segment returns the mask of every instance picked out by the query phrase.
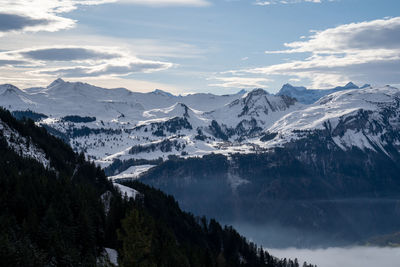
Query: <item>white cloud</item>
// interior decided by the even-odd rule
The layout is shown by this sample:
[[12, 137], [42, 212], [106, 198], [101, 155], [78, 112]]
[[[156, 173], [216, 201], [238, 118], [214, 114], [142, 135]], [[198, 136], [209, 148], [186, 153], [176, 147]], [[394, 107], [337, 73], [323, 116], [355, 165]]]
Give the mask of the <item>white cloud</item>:
[[[278, 4], [294, 4], [306, 2], [313, 3], [320, 3], [323, 1], [321, 0], [270, 0], [266, 1], [260, 0], [255, 0], [257, 1], [253, 3], [256, 5], [261, 6], [268, 6]], [[332, 1], [334, 0], [330, 0], [328, 1]]]
[[330, 87], [349, 80], [372, 83], [399, 83], [400, 79], [400, 17], [395, 18], [391, 18], [358, 23], [347, 24], [321, 31], [313, 32], [311, 36], [301, 41], [283, 44], [288, 48], [286, 50], [278, 51], [265, 51], [268, 54], [286, 53], [284, 54], [302, 53], [309, 54], [308, 58], [268, 66], [230, 72], [233, 73], [263, 74], [267, 76], [276, 75], [284, 75], [294, 78], [309, 79], [314, 88], [321, 88]]
[[77, 62], [95, 65], [101, 63], [114, 60], [122, 61], [123, 60], [128, 60], [132, 58], [127, 51], [124, 51], [116, 47], [88, 46], [42, 46], [38, 47], [34, 47], [16, 50], [12, 50], [0, 52], [0, 60], [18, 61], [21, 64], [15, 63], [14, 64], [22, 65], [26, 64], [39, 66], [45, 64], [50, 64], [54, 62], [60, 63], [67, 62], [66, 64], [72, 64]]
[[253, 4], [257, 5], [262, 6], [267, 6], [272, 4], [272, 2], [268, 1], [258, 1]]
[[119, 3], [157, 7], [170, 6], [182, 6], [203, 7], [211, 4], [206, 0], [0, 0], [0, 36], [12, 32], [31, 32], [46, 31], [53, 32], [74, 27], [76, 23], [75, 19], [65, 18], [64, 14], [72, 11], [81, 6], [97, 5], [111, 3]]
[[176, 41], [157, 39], [149, 39], [122, 37], [115, 37], [100, 35], [95, 35], [86, 33], [66, 32], [62, 32], [52, 33], [42, 32], [39, 39], [37, 35], [25, 35], [22, 39], [20, 34], [9, 34], [7, 37], [7, 42], [0, 42], [0, 50], [11, 50], [13, 51], [23, 49], [29, 47], [28, 51], [35, 47], [48, 47], [48, 44], [61, 43], [63, 47], [98, 47], [100, 43], [103, 47], [118, 47], [110, 52], [129, 51], [140, 57], [159, 60], [165, 58], [183, 58], [183, 59], [204, 57], [209, 48], [202, 48], [197, 45]]
[[[129, 52], [117, 47], [75, 46], [57, 46], [53, 47], [40, 47], [34, 48], [0, 52], [0, 68], [3, 73], [13, 73], [13, 76], [25, 76], [27, 74], [38, 79], [47, 77], [49, 79], [56, 77], [100, 77], [125, 76], [134, 73], [149, 73], [157, 71], [165, 70], [172, 67], [173, 63], [153, 60], [144, 60], [130, 54]], [[35, 70], [31, 69], [35, 66]]]
[[[73, 80], [79, 80], [101, 85], [103, 83], [109, 87], [126, 86], [133, 89], [137, 88], [150, 90], [161, 88], [180, 93], [177, 85], [164, 84], [157, 87], [153, 77], [159, 74], [138, 75], [142, 73], [150, 73], [161, 72], [164, 76], [164, 70], [168, 70], [168, 74], [198, 76], [199, 72], [187, 74], [176, 62], [178, 58], [189, 59], [203, 57], [207, 50], [186, 43], [153, 39], [119, 38], [95, 35], [79, 34], [69, 32], [45, 33], [40, 33], [40, 39], [36, 35], [28, 34], [21, 38], [21, 34], [10, 34], [7, 38], [7, 42], [0, 42], [0, 83], [12, 83], [23, 88], [41, 85], [46, 85], [52, 80], [66, 73]], [[126, 73], [116, 73], [116, 69], [107, 68], [104, 64], [112, 66], [125, 66]], [[64, 57], [74, 60], [67, 61], [58, 57], [60, 51], [69, 52]], [[146, 68], [139, 64], [147, 62], [157, 63]], [[154, 82], [137, 81], [137, 76], [144, 80], [146, 76]], [[35, 54], [36, 59], [28, 58], [28, 54]], [[74, 73], [73, 67], [82, 67], [74, 70], [76, 77], [72, 77]], [[48, 46], [53, 43], [63, 44], [56, 46]], [[103, 74], [100, 73], [98, 66], [102, 66]], [[135, 74], [127, 77], [127, 72]], [[38, 58], [38, 50], [42, 55]], [[115, 58], [110, 58], [110, 55], [115, 55]], [[136, 63], [130, 65], [130, 61]], [[105, 74], [104, 70], [109, 70]]]
[[108, 2], [107, 0], [81, 0], [83, 1], [75, 0], [0, 0], [0, 24], [6, 25], [6, 27], [0, 27], [0, 33], [15, 32], [20, 32], [22, 31], [27, 32], [48, 31], [53, 32], [58, 30], [71, 28], [75, 25], [76, 21], [62, 16], [63, 13], [69, 12], [75, 9], [80, 5], [96, 5]]
[[113, 63], [111, 62], [95, 66], [84, 66], [64, 67], [60, 67], [49, 69], [44, 69], [32, 71], [32, 73], [42, 75], [46, 75], [66, 77], [92, 77], [115, 76], [123, 76], [128, 75], [134, 73], [149, 73], [162, 70], [165, 70], [173, 66], [171, 63], [163, 62], [140, 60], [142, 59], [136, 59], [129, 62], [123, 63]]
[[327, 53], [338, 54], [356, 52], [361, 50], [365, 51], [369, 51], [377, 49], [394, 51], [393, 49], [400, 49], [400, 17], [392, 18], [347, 24], [321, 31], [313, 31], [314, 34], [309, 37], [310, 40], [287, 43], [284, 45], [290, 49], [279, 51], [267, 51], [267, 53], [288, 53], [311, 52], [315, 54], [320, 54]]
[[114, 0], [117, 2], [140, 5], [149, 6], [159, 7], [166, 6], [189, 6], [200, 7], [209, 6], [210, 4], [211, 3], [205, 0]]
[[108, 51], [105, 49], [92, 48], [78, 47], [46, 47], [44, 48], [32, 49], [28, 49], [21, 51], [17, 52], [22, 56], [26, 57], [30, 59], [44, 61], [78, 61], [95, 60], [93, 61], [102, 60], [107, 60], [115, 58], [122, 57], [121, 53]]
[[219, 82], [215, 83], [209, 84], [209, 86], [217, 87], [232, 88], [263, 88], [267, 87], [266, 83], [270, 80], [266, 78], [259, 78], [237, 77], [215, 77], [213, 78], [208, 79], [211, 80], [215, 80]]

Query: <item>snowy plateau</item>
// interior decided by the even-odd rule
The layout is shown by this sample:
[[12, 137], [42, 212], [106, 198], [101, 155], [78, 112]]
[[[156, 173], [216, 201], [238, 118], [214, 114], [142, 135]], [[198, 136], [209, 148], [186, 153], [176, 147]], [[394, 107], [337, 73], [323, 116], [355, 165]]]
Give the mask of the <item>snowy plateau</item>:
[[[79, 82], [68, 82], [58, 79], [46, 87], [27, 88], [22, 90], [10, 84], [0, 85], [0, 105], [20, 116], [34, 117], [36, 124], [46, 127], [53, 134], [62, 138], [76, 150], [85, 152], [88, 158], [103, 167], [107, 167], [115, 161], [146, 160], [141, 166], [131, 166], [121, 172], [115, 172], [113, 178], [136, 178], [153, 166], [148, 160], [166, 160], [171, 155], [182, 157], [195, 157], [213, 153], [220, 153], [228, 156], [233, 153], [257, 153], [284, 146], [292, 142], [322, 131], [329, 134], [337, 149], [345, 150], [355, 147], [391, 154], [385, 148], [389, 142], [400, 151], [400, 142], [398, 134], [388, 136], [388, 132], [395, 133], [400, 129], [400, 90], [390, 86], [372, 88], [368, 85], [360, 87], [350, 83], [345, 86], [326, 90], [313, 90], [286, 84], [277, 94], [271, 94], [262, 89], [255, 89], [249, 92], [241, 91], [236, 94], [226, 95], [217, 95], [202, 93], [176, 96], [161, 90], [145, 93], [133, 92], [123, 88], [106, 89]], [[42, 157], [31, 148], [29, 153]]]

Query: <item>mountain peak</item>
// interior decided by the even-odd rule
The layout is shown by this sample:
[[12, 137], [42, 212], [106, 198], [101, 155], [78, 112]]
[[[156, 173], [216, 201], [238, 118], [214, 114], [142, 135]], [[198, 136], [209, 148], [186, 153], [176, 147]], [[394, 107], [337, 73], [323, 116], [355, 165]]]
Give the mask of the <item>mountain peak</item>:
[[343, 90], [344, 88], [344, 90], [349, 89], [359, 89], [359, 87], [352, 82], [348, 82], [345, 86], [339, 86], [333, 89], [339, 89]]
[[306, 91], [307, 89], [307, 88], [302, 86], [298, 87], [296, 87], [288, 83], [287, 83], [283, 85], [278, 94], [278, 95], [282, 95], [285, 94], [290, 96], [292, 92], [299, 92]]
[[242, 104], [242, 110], [238, 116], [241, 117], [245, 115], [259, 117], [261, 113], [266, 115], [272, 112], [281, 111], [285, 110], [295, 103], [295, 100], [289, 97], [285, 98], [281, 96], [277, 96], [269, 94], [268, 92], [260, 88], [257, 88], [243, 96], [240, 102], [236, 101], [233, 102], [229, 105], [233, 106], [238, 104]]
[[371, 87], [371, 85], [369, 84], [364, 84], [364, 85], [359, 88], [362, 89], [363, 89]]
[[160, 89], [156, 89], [150, 93], [158, 95], [160, 95], [164, 96], [173, 97], [174, 95], [170, 93]]
[[95, 86], [87, 83], [79, 82], [71, 82], [65, 81], [60, 78], [54, 81], [42, 91], [48, 94], [53, 94], [58, 95], [58, 97], [65, 96], [76, 97], [78, 93], [85, 96], [89, 97], [93, 97], [97, 94], [97, 98], [105, 93], [107, 89]]
[[347, 83], [344, 87], [346, 88], [353, 89], [354, 88], [355, 89], [360, 88], [352, 82]]
[[256, 96], [265, 95], [269, 95], [269, 93], [263, 89], [261, 88], [256, 88], [254, 89], [243, 96], [245, 98], [250, 98]]
[[175, 106], [179, 106], [184, 108], [188, 108], [188, 107], [185, 103], [181, 102], [177, 102], [175, 105]]
[[189, 117], [189, 112], [190, 108], [185, 104], [181, 102], [177, 102], [174, 106], [173, 104], [173, 109], [171, 111], [173, 110], [174, 112], [172, 113], [181, 114], [182, 114], [183, 117]]
[[65, 82], [62, 78], [58, 78], [52, 82], [47, 88], [55, 86], [60, 84], [64, 84]]
[[0, 87], [5, 88], [3, 89], [10, 90], [18, 91], [21, 90], [17, 87], [11, 84], [2, 84], [4, 85], [0, 85]]
[[21, 90], [17, 87], [11, 84], [2, 84], [4, 85], [0, 85], [0, 92], [2, 96], [19, 95], [23, 94], [23, 91]]
[[192, 117], [193, 116], [190, 116], [195, 114], [196, 113], [185, 104], [180, 102], [178, 102], [173, 105], [169, 107], [165, 108], [160, 108], [149, 110], [144, 112], [146, 117], [149, 118], [174, 118], [172, 117], [188, 118]]

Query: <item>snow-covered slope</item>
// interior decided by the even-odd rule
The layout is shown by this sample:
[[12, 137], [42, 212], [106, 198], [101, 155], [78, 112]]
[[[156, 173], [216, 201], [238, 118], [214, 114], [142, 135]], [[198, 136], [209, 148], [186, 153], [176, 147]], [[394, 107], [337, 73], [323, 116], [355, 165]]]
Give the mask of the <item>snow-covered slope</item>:
[[[83, 83], [66, 82], [59, 79], [44, 88], [37, 87], [21, 90], [11, 85], [0, 85], [0, 105], [11, 110], [28, 110], [48, 116], [38, 116], [37, 124], [43, 125], [53, 134], [61, 137], [72, 145], [75, 150], [85, 152], [88, 157], [105, 167], [116, 161], [143, 160], [144, 169], [153, 164], [148, 162], [159, 158], [166, 159], [170, 156], [192, 157], [213, 153], [253, 153], [257, 151], [265, 151], [277, 146], [283, 146], [297, 140], [321, 133], [329, 135], [339, 149], [345, 150], [352, 146], [388, 153], [384, 147], [389, 143], [400, 144], [399, 137], [392, 134], [399, 131], [399, 90], [392, 87], [373, 88], [366, 86], [360, 88], [351, 83], [329, 90], [309, 90], [303, 87], [293, 87], [286, 84], [276, 96], [261, 89], [255, 89], [247, 93], [242, 91], [237, 94], [221, 96], [209, 94], [195, 94], [183, 96], [176, 96], [158, 89], [149, 93], [136, 93], [123, 88], [113, 89], [106, 89]], [[120, 175], [135, 176], [137, 171], [129, 168], [127, 172]]]
[[30, 158], [34, 159], [40, 163], [46, 168], [50, 167], [50, 162], [44, 151], [36, 146], [29, 138], [23, 136], [17, 131], [2, 121], [0, 119], [0, 136], [5, 139], [9, 147], [13, 149], [17, 153], [21, 156], [25, 158]]
[[[198, 153], [208, 153], [214, 149], [209, 145], [197, 144], [195, 137], [200, 134], [212, 139], [212, 134], [207, 133], [211, 120], [205, 113], [223, 106], [243, 96], [244, 91], [232, 95], [194, 94], [178, 96], [157, 89], [149, 93], [143, 93], [133, 92], [123, 88], [107, 89], [80, 82], [67, 82], [59, 78], [46, 87], [35, 87], [21, 90], [11, 85], [0, 85], [0, 105], [13, 111], [23, 111], [28, 110], [48, 116], [37, 123], [45, 126], [53, 133], [68, 141], [78, 151], [85, 151], [89, 158], [106, 165], [123, 155], [128, 154], [125, 158], [134, 157], [128, 153], [133, 147], [141, 145], [156, 146], [153, 154], [147, 151], [143, 158], [164, 157], [175, 153], [202, 151]], [[175, 150], [169, 148], [169, 144], [164, 148], [165, 141], [170, 139], [176, 145], [178, 141], [183, 146], [187, 147], [185, 152], [180, 147]], [[159, 144], [160, 142], [163, 151], [159, 151]], [[205, 129], [206, 133], [203, 134], [201, 129]]]
[[156, 165], [152, 165], [147, 164], [143, 165], [137, 166], [132, 166], [127, 169], [124, 171], [119, 173], [119, 174], [112, 176], [108, 177], [113, 180], [120, 179], [135, 179], [139, 178], [140, 175], [155, 166]]
[[139, 122], [138, 125], [141, 125], [158, 122], [164, 122], [177, 117], [186, 119], [191, 124], [192, 128], [202, 127], [209, 123], [209, 119], [204, 116], [202, 111], [192, 109], [183, 103], [177, 103], [169, 107], [158, 109], [153, 109], [143, 112], [143, 116], [146, 120]]
[[242, 97], [222, 107], [211, 112], [207, 113], [209, 117], [218, 122], [224, 127], [233, 131], [236, 136], [241, 136], [257, 129], [264, 129], [268, 127], [284, 115], [294, 110], [300, 109], [303, 105], [296, 103], [296, 100], [285, 95], [280, 95], [278, 96], [272, 95], [262, 89], [255, 89]]
[[139, 192], [134, 189], [131, 188], [117, 183], [113, 183], [115, 187], [117, 187], [121, 194], [126, 197], [135, 199]]
[[32, 108], [36, 108], [37, 104], [29, 97], [30, 96], [18, 88], [10, 84], [3, 84], [5, 85], [0, 85], [0, 105], [7, 108], [14, 109], [19, 109], [17, 108], [23, 109]]
[[140, 93], [130, 91], [124, 88], [108, 89], [102, 88], [79, 82], [66, 82], [61, 79], [57, 79], [45, 88], [31, 88], [25, 89], [25, 93], [29, 96], [32, 101], [36, 101], [39, 106], [35, 108], [35, 111], [47, 114], [52, 114], [56, 116], [61, 116], [67, 114], [72, 114], [88, 116], [95, 116], [101, 119], [117, 118], [122, 115], [129, 119], [138, 120], [142, 118], [142, 112], [146, 110], [160, 108], [166, 108], [178, 103], [184, 103], [192, 108], [204, 111], [210, 111], [233, 100], [243, 94], [220, 96], [209, 94], [195, 94], [183, 96], [177, 96], [158, 90], [148, 93]]
[[[399, 136], [395, 133], [400, 130], [400, 90], [393, 87], [387, 86], [380, 88], [370, 88], [340, 91], [323, 97], [315, 103], [304, 108], [304, 109], [292, 112], [283, 117], [266, 130], [269, 136], [273, 133], [274, 138], [266, 142], [261, 146], [268, 147], [279, 145], [283, 145], [294, 140], [304, 138], [318, 131], [323, 131], [328, 133], [339, 147], [344, 150], [353, 147], [357, 147], [361, 149], [380, 150], [386, 153], [384, 146], [390, 144], [400, 147], [400, 143]], [[388, 134], [394, 134], [389, 138]]]

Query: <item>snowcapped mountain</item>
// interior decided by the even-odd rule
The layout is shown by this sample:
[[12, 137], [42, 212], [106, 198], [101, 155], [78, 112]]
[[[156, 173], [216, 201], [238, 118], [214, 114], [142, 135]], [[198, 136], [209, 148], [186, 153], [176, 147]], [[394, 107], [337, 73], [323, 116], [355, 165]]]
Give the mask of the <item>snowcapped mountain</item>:
[[[308, 242], [324, 246], [349, 245], [382, 232], [396, 232], [400, 226], [400, 213], [398, 209], [398, 194], [400, 187], [400, 90], [386, 85], [386, 87], [340, 90], [323, 97], [312, 104], [306, 105], [269, 95], [257, 90], [253, 92], [254, 101], [245, 101], [248, 95], [241, 98], [236, 105], [222, 107], [228, 111], [221, 114], [219, 125], [242, 114], [266, 121], [261, 131], [251, 135], [243, 135], [242, 141], [233, 136], [224, 139], [215, 135], [214, 153], [198, 158], [179, 159], [173, 158], [149, 169], [140, 175], [141, 181], [173, 195], [184, 208], [198, 214], [205, 214], [229, 222], [243, 222], [260, 226], [260, 233], [269, 225], [277, 225], [291, 230], [283, 230], [279, 237], [281, 243], [283, 236], [297, 236], [299, 243], [286, 243], [285, 246], [294, 246]], [[276, 113], [268, 105], [257, 105], [261, 103], [268, 104], [266, 97]], [[272, 227], [271, 234], [282, 230]], [[269, 114], [279, 118], [268, 120]], [[246, 104], [244, 111], [240, 103]]]
[[285, 95], [276, 96], [270, 94], [262, 89], [254, 89], [254, 90], [246, 94], [241, 98], [237, 99], [226, 105], [213, 111], [207, 113], [207, 116], [220, 123], [226, 135], [230, 137], [235, 136], [238, 138], [243, 138], [243, 136], [253, 134], [267, 128], [284, 115], [294, 110], [301, 108], [302, 104], [298, 104], [296, 100]]
[[387, 86], [380, 88], [370, 88], [340, 91], [323, 97], [314, 104], [305, 107], [304, 109], [295, 111], [283, 117], [272, 125], [267, 131], [269, 136], [276, 136], [266, 141], [265, 147], [270, 147], [271, 145], [284, 144], [294, 140], [303, 138], [308, 135], [321, 131], [329, 135], [337, 146], [344, 150], [356, 147], [363, 149], [377, 150], [389, 154], [385, 148], [387, 145], [394, 146], [400, 151], [400, 140], [397, 133], [400, 129], [400, 90], [393, 87]]
[[[79, 82], [67, 82], [58, 78], [47, 87], [38, 87], [21, 90], [11, 85], [1, 85], [0, 90], [0, 105], [13, 111], [19, 111], [19, 117], [36, 115], [34, 117], [42, 119], [36, 123], [43, 125], [51, 132], [61, 137], [72, 145], [78, 151], [86, 151], [88, 156], [92, 159], [101, 160], [101, 159], [119, 157], [124, 151], [129, 150], [134, 146], [141, 145], [145, 143], [160, 142], [164, 139], [175, 138], [177, 134], [186, 136], [190, 139], [198, 135], [202, 129], [207, 129], [212, 121], [204, 113], [225, 105], [241, 97], [246, 92], [242, 91], [234, 95], [193, 94], [176, 96], [158, 89], [149, 93], [143, 93], [133, 92], [123, 88], [111, 89], [102, 88]], [[154, 157], [165, 156], [171, 153], [162, 153], [160, 154], [154, 153]], [[208, 153], [211, 148], [207, 147], [204, 153]], [[148, 154], [145, 158], [152, 157]], [[195, 143], [187, 141], [191, 144]]]
[[[184, 103], [192, 108], [204, 111], [210, 111], [235, 99], [243, 94], [243, 92], [232, 95], [218, 96], [210, 94], [193, 94], [182, 96], [176, 96], [166, 92], [158, 90], [148, 93], [133, 92], [124, 88], [106, 89], [79, 82], [66, 82], [61, 79], [57, 79], [48, 86], [44, 88], [38, 87], [32, 88], [28, 88], [23, 91], [16, 88], [19, 94], [23, 92], [25, 97], [38, 105], [35, 109], [35, 111], [56, 116], [62, 116], [66, 114], [72, 114], [88, 116], [95, 116], [101, 119], [109, 119], [123, 114], [129, 118], [135, 119], [139, 119], [141, 114], [145, 110], [169, 107], [179, 102]], [[4, 98], [0, 98], [2, 107], [10, 99]], [[1, 89], [11, 85], [2, 85]], [[11, 100], [11, 105], [14, 110], [14, 104]]]
[[348, 82], [345, 86], [340, 86], [330, 89], [308, 89], [304, 87], [296, 87], [289, 84], [285, 84], [278, 93], [278, 95], [286, 95], [297, 99], [301, 103], [307, 104], [311, 104], [315, 102], [322, 97], [329, 94], [340, 91], [354, 89], [361, 89], [370, 87], [369, 83], [364, 85], [365, 86], [359, 87], [352, 82]]
[[26, 109], [30, 107], [35, 107], [36, 103], [30, 99], [28, 95], [24, 92], [18, 88], [10, 84], [3, 84], [5, 85], [0, 85], [0, 100], [1, 106], [14, 109], [17, 108]]
[[[388, 138], [388, 133], [395, 133], [398, 129], [397, 121], [399, 90], [393, 87], [373, 88], [366, 86], [360, 88], [352, 83], [328, 90], [310, 90], [303, 87], [295, 87], [285, 84], [278, 94], [274, 95], [260, 89], [230, 95], [196, 94], [177, 96], [158, 89], [149, 93], [136, 93], [123, 88], [107, 89], [83, 83], [66, 82], [61, 79], [57, 79], [47, 87], [38, 87], [21, 90], [11, 85], [0, 85], [0, 105], [11, 110], [20, 117], [25, 116], [32, 117], [51, 132], [69, 142], [75, 150], [85, 152], [89, 158], [105, 167], [117, 160], [124, 161], [143, 159], [152, 160], [177, 155], [184, 157], [200, 156], [212, 153], [230, 154], [235, 153], [252, 153], [256, 151], [266, 151], [274, 147], [281, 147], [294, 141], [306, 138], [317, 133], [327, 134], [332, 138], [334, 146], [344, 150], [354, 146], [363, 149], [379, 150], [389, 153], [385, 147], [390, 142], [400, 142], [395, 135]], [[311, 100], [316, 103], [305, 104]]]

